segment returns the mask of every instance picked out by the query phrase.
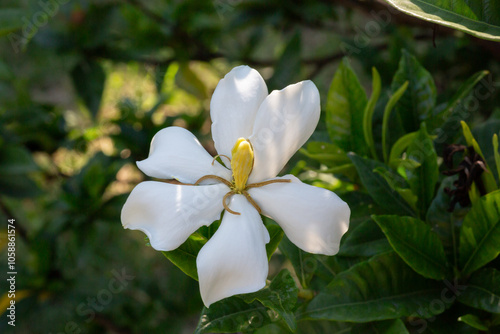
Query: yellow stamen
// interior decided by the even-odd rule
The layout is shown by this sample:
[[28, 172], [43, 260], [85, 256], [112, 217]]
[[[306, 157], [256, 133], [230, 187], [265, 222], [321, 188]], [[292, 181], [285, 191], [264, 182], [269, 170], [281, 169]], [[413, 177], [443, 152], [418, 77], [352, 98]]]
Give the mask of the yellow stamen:
[[233, 177], [234, 189], [236, 193], [240, 193], [245, 190], [248, 178], [253, 168], [254, 158], [254, 154], [253, 149], [251, 143], [247, 140], [243, 138], [239, 138], [233, 148], [231, 153], [232, 153], [231, 167], [233, 172]]

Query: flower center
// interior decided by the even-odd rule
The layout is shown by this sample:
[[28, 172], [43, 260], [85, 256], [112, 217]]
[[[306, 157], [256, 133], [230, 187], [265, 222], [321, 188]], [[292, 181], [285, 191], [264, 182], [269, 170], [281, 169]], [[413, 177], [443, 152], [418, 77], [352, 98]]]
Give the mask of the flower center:
[[248, 179], [253, 169], [254, 161], [254, 152], [250, 141], [244, 138], [239, 138], [236, 142], [231, 152], [232, 156], [232, 159], [224, 155], [219, 155], [215, 157], [212, 163], [212, 165], [217, 157], [226, 157], [230, 162], [233, 174], [231, 182], [217, 175], [206, 175], [197, 180], [193, 185], [198, 185], [203, 181], [209, 179], [213, 179], [225, 184], [231, 189], [223, 198], [222, 201], [225, 210], [232, 214], [239, 215], [241, 214], [232, 210], [228, 207], [227, 200], [234, 194], [243, 194], [259, 213], [261, 213], [261, 209], [248, 193], [247, 189], [260, 187], [274, 183], [289, 183], [292, 181], [288, 179], [279, 179], [269, 180], [257, 183], [247, 184]]
[[243, 138], [239, 138], [236, 142], [232, 150], [231, 168], [233, 172], [233, 179], [234, 189], [235, 193], [242, 193], [246, 188], [248, 178], [252, 171], [254, 162], [254, 154], [253, 149], [251, 143], [247, 140]]

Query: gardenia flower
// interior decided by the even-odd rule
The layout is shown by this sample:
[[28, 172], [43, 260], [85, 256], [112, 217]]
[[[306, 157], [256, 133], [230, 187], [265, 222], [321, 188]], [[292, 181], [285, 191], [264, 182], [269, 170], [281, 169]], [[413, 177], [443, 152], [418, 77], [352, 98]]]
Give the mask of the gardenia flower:
[[271, 239], [259, 213], [270, 217], [280, 225], [291, 242], [306, 252], [329, 255], [337, 254], [341, 237], [348, 228], [350, 212], [349, 206], [331, 191], [305, 184], [292, 175], [276, 176], [296, 151], [304, 144], [314, 131], [320, 116], [319, 92], [311, 81], [303, 81], [269, 94], [265, 82], [257, 71], [247, 66], [240, 66], [235, 68], [220, 81], [211, 100], [212, 133], [218, 155], [225, 166], [212, 157], [189, 131], [179, 127], [168, 127], [158, 132], [152, 140], [149, 157], [136, 165], [148, 176], [161, 179], [176, 179], [183, 184], [175, 184], [153, 181], [142, 182], [133, 189], [122, 210], [121, 218], [124, 228], [141, 230], [148, 236], [151, 245], [155, 250], [168, 251], [176, 249], [194, 232], [220, 218], [221, 212], [225, 210], [220, 226], [216, 232], [201, 249], [196, 260], [201, 296], [206, 306], [232, 295], [254, 292], [264, 287], [268, 273], [268, 263], [265, 245]]

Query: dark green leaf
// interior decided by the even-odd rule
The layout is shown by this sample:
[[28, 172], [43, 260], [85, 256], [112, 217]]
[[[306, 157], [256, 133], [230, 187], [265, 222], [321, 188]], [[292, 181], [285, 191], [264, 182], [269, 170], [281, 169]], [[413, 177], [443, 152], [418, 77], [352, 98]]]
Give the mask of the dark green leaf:
[[407, 150], [407, 159], [413, 160], [419, 164], [419, 166], [414, 168], [407, 168], [406, 171], [408, 182], [412, 191], [417, 197], [417, 206], [421, 217], [425, 217], [427, 210], [433, 199], [437, 182], [439, 177], [439, 172], [437, 162], [437, 155], [434, 149], [432, 140], [427, 132], [424, 124], [423, 124], [414, 140], [409, 146]]
[[266, 250], [268, 258], [269, 259], [270, 259], [272, 255], [273, 255], [284, 235], [284, 233], [282, 229], [275, 223], [273, 224], [266, 224], [266, 229], [267, 227], [270, 237], [270, 242], [266, 244]]
[[200, 250], [207, 241], [207, 239], [196, 233], [188, 238], [181, 246], [176, 249], [172, 251], [161, 251], [168, 259], [185, 273], [189, 276], [198, 281], [196, 262], [196, 258]]
[[466, 315], [459, 317], [458, 320], [463, 322], [467, 324], [472, 327], [482, 331], [487, 331], [488, 327], [475, 315], [471, 314], [466, 314]]
[[378, 224], [387, 237], [391, 245], [394, 249], [409, 266], [424, 277], [435, 279], [437, 280], [445, 278], [448, 264], [445, 255], [443, 246], [436, 234], [432, 232], [430, 227], [422, 221], [411, 217], [389, 216], [374, 216], [373, 218]]
[[472, 208], [464, 219], [460, 232], [460, 237], [459, 260], [463, 275], [468, 275], [486, 264], [497, 257], [500, 252], [500, 191], [496, 191], [482, 197], [475, 203], [473, 203]]
[[223, 333], [246, 332], [251, 331], [277, 320], [277, 314], [269, 315], [267, 308], [259, 302], [255, 301], [249, 304], [237, 297], [232, 297], [213, 304], [208, 308], [204, 307], [197, 327], [194, 334], [211, 333]]
[[326, 122], [329, 134], [333, 142], [346, 152], [354, 151], [361, 155], [367, 153], [363, 132], [363, 116], [367, 101], [366, 94], [359, 81], [349, 64], [349, 60], [344, 58], [337, 69], [329, 90], [326, 105]]
[[389, 143], [389, 126], [391, 117], [391, 113], [393, 109], [406, 91], [408, 87], [408, 81], [406, 81], [395, 91], [388, 101], [384, 109], [382, 124], [382, 144], [383, 158], [385, 162], [388, 162], [388, 156], [387, 151]]
[[389, 252], [378, 255], [347, 270], [338, 274], [328, 286], [326, 291], [322, 292], [311, 301], [304, 316], [315, 319], [362, 322], [391, 319], [395, 319], [405, 316], [411, 316], [430, 317], [444, 311], [448, 304], [443, 303], [443, 308], [437, 309], [429, 306], [435, 300], [440, 300], [440, 295], [443, 289], [437, 282], [423, 278], [404, 263], [395, 252]]
[[268, 80], [268, 86], [270, 90], [281, 89], [290, 83], [295, 81], [297, 76], [300, 72], [301, 61], [300, 57], [301, 51], [301, 37], [300, 33], [295, 33], [288, 43], [280, 57], [275, 67], [274, 75]]
[[393, 79], [391, 86], [393, 92], [396, 92], [405, 82], [409, 82], [408, 88], [400, 99], [395, 108], [407, 133], [418, 130], [420, 123], [426, 119], [431, 113], [436, 101], [436, 89], [433, 78], [427, 70], [421, 66], [417, 59], [405, 50], [402, 50], [402, 55], [398, 69]]
[[396, 319], [394, 320], [387, 320], [383, 321], [373, 322], [362, 324], [357, 325], [352, 329], [351, 334], [402, 334], [409, 333], [401, 319]]
[[242, 295], [240, 297], [248, 303], [250, 303], [256, 300], [260, 301], [263, 305], [275, 311], [284, 321], [291, 331], [296, 331], [296, 325], [295, 316], [293, 312], [294, 307], [297, 301], [298, 293], [298, 289], [296, 286], [293, 278], [288, 270], [284, 269], [273, 279], [268, 288], [263, 289], [254, 293]]
[[94, 117], [96, 116], [99, 110], [103, 93], [106, 76], [102, 66], [97, 61], [91, 60], [80, 62], [71, 73], [74, 85], [78, 94]]
[[458, 299], [460, 302], [475, 308], [481, 309], [493, 313], [500, 313], [500, 271], [493, 268], [485, 268], [473, 274], [470, 279], [465, 290], [459, 295]]
[[0, 150], [0, 175], [10, 174], [14, 174], [16, 175], [23, 174], [37, 170], [38, 168], [33, 159], [29, 151], [21, 146], [6, 146]]
[[312, 254], [303, 251], [296, 246], [285, 236], [284, 236], [279, 246], [279, 248], [284, 255], [290, 260], [294, 268], [296, 274], [301, 284], [305, 288], [307, 288], [317, 266], [316, 260]]
[[372, 127], [373, 115], [375, 108], [377, 102], [380, 95], [381, 87], [381, 81], [380, 76], [378, 72], [374, 66], [372, 69], [372, 94], [366, 105], [364, 112], [363, 119], [363, 129], [365, 141], [369, 148], [372, 155], [372, 158], [377, 160], [377, 156], [374, 143]]
[[391, 247], [383, 233], [375, 222], [370, 219], [360, 224], [356, 227], [354, 229], [350, 228], [342, 239], [342, 241], [338, 255], [345, 256], [360, 256], [367, 257], [386, 252], [391, 250]]
[[430, 22], [439, 24], [462, 31], [477, 37], [496, 41], [500, 41], [500, 1], [494, 0], [486, 2], [470, 0], [445, 1], [431, 0], [385, 0], [390, 4], [401, 11], [405, 13]]
[[396, 213], [402, 215], [414, 215], [413, 211], [403, 198], [394, 190], [390, 186], [383, 177], [375, 173], [374, 170], [378, 167], [388, 168], [383, 164], [376, 161], [364, 158], [354, 154], [349, 154], [349, 155], [357, 170], [360, 177], [361, 181], [374, 201], [384, 209], [389, 212]]
[[[434, 115], [426, 122], [429, 127], [429, 131], [432, 133], [433, 130], [439, 128], [453, 115], [457, 115], [461, 108], [463, 108], [463, 102], [465, 98], [469, 95], [471, 91], [478, 82], [485, 76], [490, 73], [487, 71], [479, 71], [473, 75], [462, 84], [458, 90], [453, 96], [447, 103], [446, 107], [444, 108], [438, 113]], [[439, 137], [439, 142], [443, 142], [447, 139]], [[463, 117], [456, 117], [456, 121], [461, 120]], [[444, 132], [439, 131], [438, 135], [444, 134]]]
[[329, 143], [323, 142], [309, 142], [306, 147], [306, 149], [300, 149], [300, 152], [310, 158], [318, 161], [329, 166], [336, 166], [350, 162], [350, 160], [344, 152], [337, 145]]

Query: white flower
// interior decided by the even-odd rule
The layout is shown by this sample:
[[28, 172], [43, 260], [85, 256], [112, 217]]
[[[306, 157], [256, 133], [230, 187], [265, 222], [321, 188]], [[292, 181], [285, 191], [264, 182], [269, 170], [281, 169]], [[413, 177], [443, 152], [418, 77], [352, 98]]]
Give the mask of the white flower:
[[332, 256], [338, 252], [340, 239], [348, 228], [350, 212], [348, 205], [332, 192], [305, 184], [292, 175], [275, 177], [296, 151], [304, 144], [314, 131], [320, 116], [319, 92], [311, 81], [304, 81], [268, 94], [265, 82], [257, 71], [247, 66], [240, 66], [235, 68], [220, 81], [211, 100], [212, 133], [217, 152], [228, 168], [215, 161], [188, 130], [177, 127], [168, 127], [158, 132], [152, 140], [149, 158], [136, 163], [144, 173], [154, 178], [174, 179], [190, 185], [180, 185], [151, 181], [141, 182], [131, 193], [123, 208], [121, 217], [124, 228], [141, 230], [147, 235], [153, 248], [164, 251], [174, 250], [203, 225], [208, 225], [219, 218], [222, 211], [226, 209], [220, 227], [200, 251], [196, 260], [202, 300], [206, 306], [229, 296], [257, 291], [265, 286], [268, 272], [268, 266], [265, 245], [270, 239], [259, 212], [274, 219], [292, 242], [304, 251]]

